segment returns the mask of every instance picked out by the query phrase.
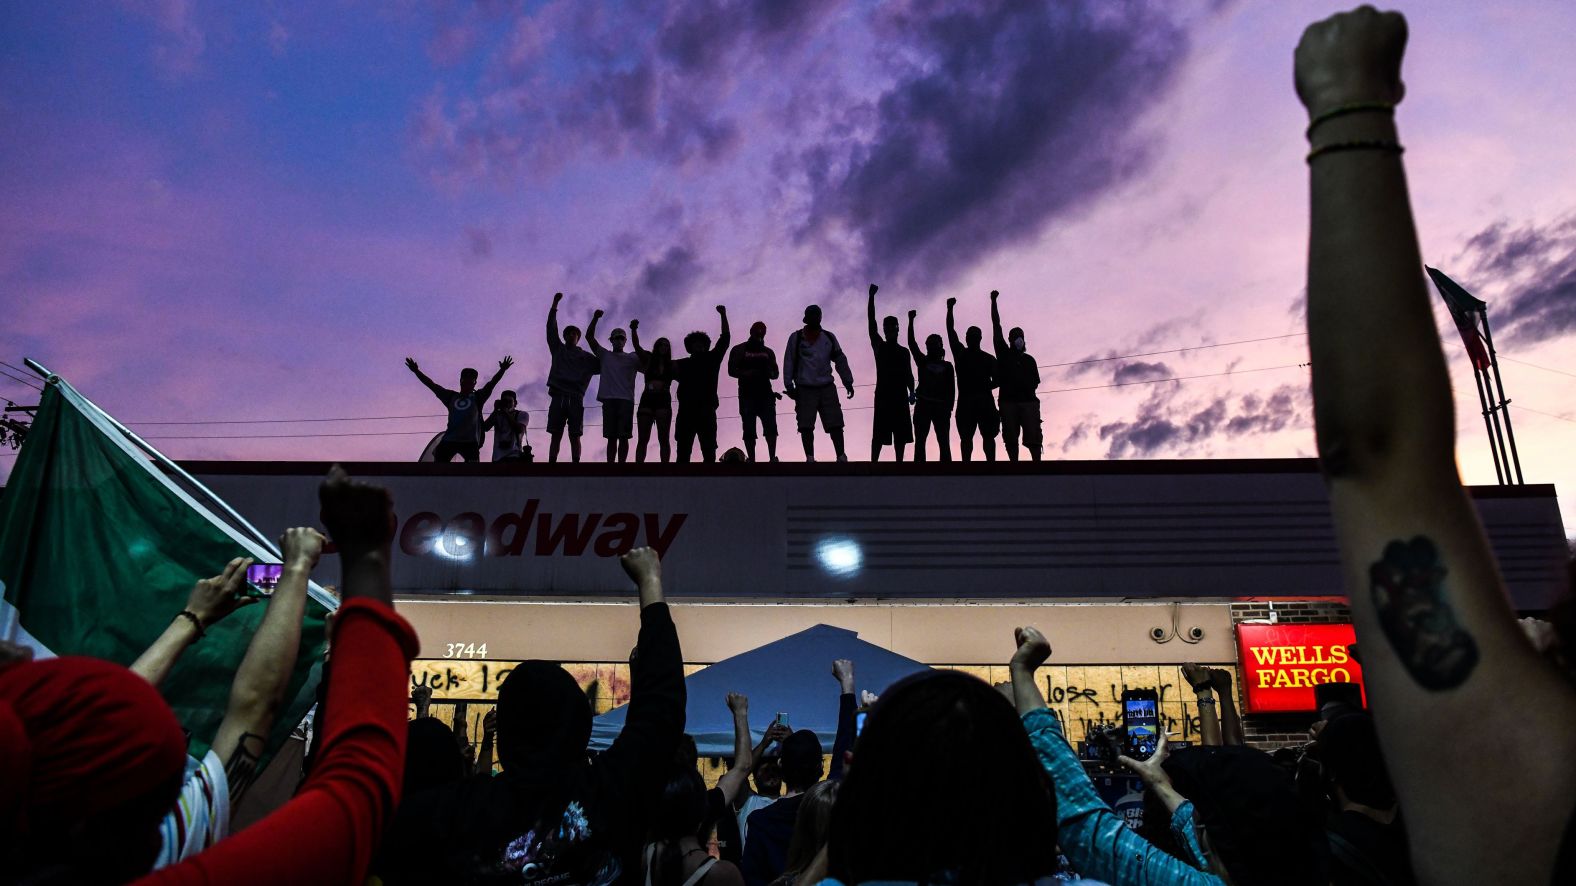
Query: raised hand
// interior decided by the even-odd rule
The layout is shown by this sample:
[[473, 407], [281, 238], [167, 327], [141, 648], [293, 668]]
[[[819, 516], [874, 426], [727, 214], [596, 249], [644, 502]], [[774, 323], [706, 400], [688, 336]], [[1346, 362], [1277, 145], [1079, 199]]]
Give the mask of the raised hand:
[[1161, 766], [1169, 755], [1167, 736], [1163, 734], [1157, 737], [1155, 750], [1145, 761], [1139, 761], [1125, 755], [1117, 756], [1117, 762], [1139, 776], [1144, 783], [1151, 786], [1170, 785], [1170, 778]]
[[638, 586], [654, 580], [660, 581], [661, 573], [660, 557], [651, 547], [641, 547], [630, 551], [620, 557], [620, 563], [626, 573]]
[[1396, 12], [1379, 12], [1368, 5], [1355, 10], [1335, 15], [1309, 26], [1305, 31], [1294, 53], [1295, 86], [1299, 97], [1313, 118], [1336, 107], [1360, 103], [1398, 104], [1405, 95], [1400, 69], [1408, 34], [1405, 18]]
[[946, 304], [949, 309], [953, 309], [958, 301], [956, 297], [950, 297], [946, 300]]
[[996, 290], [992, 290], [989, 296], [992, 301], [996, 301], [999, 297], [1000, 293]]
[[910, 321], [914, 320], [917, 315], [917, 310], [913, 309], [910, 309], [907, 315]]
[[507, 371], [514, 363], [512, 355], [506, 355], [506, 357], [499, 361], [499, 366], [500, 372]]
[[415, 358], [407, 357], [405, 361], [407, 368], [413, 372], [419, 372], [419, 366]]
[[769, 743], [774, 741], [781, 742], [792, 735], [792, 731], [791, 727], [784, 723], [774, 722], [765, 729], [763, 741]]
[[433, 695], [433, 690], [430, 684], [423, 683], [414, 687], [411, 692], [412, 701], [420, 707], [430, 702]]
[[597, 320], [604, 316], [605, 312], [600, 309], [596, 309], [593, 313], [593, 320]]
[[557, 307], [562, 300], [564, 296], [562, 292], [556, 292], [553, 297], [553, 306]]
[[629, 328], [633, 331], [638, 329], [639, 323], [638, 319], [632, 319], [629, 324]]
[[297, 527], [286, 530], [280, 540], [283, 562], [288, 566], [294, 565], [301, 566], [309, 571], [317, 565], [327, 540], [325, 536], [315, 529], [306, 527]]
[[1016, 629], [1014, 634], [1017, 650], [1010, 660], [1010, 665], [1032, 671], [1045, 662], [1051, 654], [1051, 647], [1045, 637], [1035, 627], [1025, 626]]
[[242, 595], [247, 569], [253, 562], [252, 558], [235, 558], [230, 561], [220, 575], [197, 581], [189, 596], [185, 609], [193, 613], [205, 628], [221, 620], [239, 608], [259, 602], [258, 598]]
[[482, 728], [484, 735], [496, 735], [497, 727], [497, 712], [495, 707], [487, 712], [484, 716], [482, 722]]
[[874, 296], [878, 292], [879, 286], [873, 283], [869, 287], [869, 296]]
[[734, 713], [747, 712], [748, 708], [748, 697], [742, 693], [732, 692], [728, 692], [726, 700], [728, 708]]
[[721, 315], [726, 315], [726, 307], [723, 305], [717, 305], [716, 308], [717, 312]]
[[353, 558], [387, 548], [391, 542], [396, 526], [390, 493], [384, 488], [352, 480], [340, 466], [334, 465], [319, 490], [322, 522], [347, 563]]
[[845, 693], [852, 693], [854, 686], [854, 665], [852, 661], [847, 659], [837, 659], [832, 662], [831, 671], [833, 676], [840, 684]]

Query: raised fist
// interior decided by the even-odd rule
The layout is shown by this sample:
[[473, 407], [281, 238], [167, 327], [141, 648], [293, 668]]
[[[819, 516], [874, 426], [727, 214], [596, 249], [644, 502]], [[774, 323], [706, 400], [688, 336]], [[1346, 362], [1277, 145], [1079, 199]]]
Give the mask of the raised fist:
[[1313, 117], [1339, 106], [1356, 103], [1398, 104], [1405, 95], [1400, 70], [1408, 33], [1405, 18], [1396, 12], [1380, 12], [1366, 5], [1352, 11], [1338, 14], [1310, 25], [1304, 33], [1294, 53], [1294, 78], [1298, 96]]
[[1000, 294], [998, 290], [992, 290], [989, 296], [992, 301], [998, 300]]
[[630, 322], [629, 327], [632, 331], [638, 329], [639, 323], [638, 319], [632, 319]]
[[604, 316], [604, 311], [600, 309], [596, 309], [593, 314], [593, 319], [599, 319]]
[[913, 309], [909, 310], [907, 315], [910, 320], [916, 319], [917, 314], [917, 310]]
[[656, 552], [650, 547], [640, 547], [632, 550], [620, 557], [620, 562], [626, 573], [637, 585], [647, 580], [659, 578], [661, 573], [660, 559]]
[[950, 297], [946, 300], [946, 304], [949, 309], [954, 308], [957, 302], [957, 297]]
[[727, 693], [727, 705], [731, 712], [748, 711], [748, 697], [742, 693], [732, 692]]
[[726, 307], [723, 305], [717, 305], [716, 308], [717, 312], [721, 315], [726, 315]]
[[346, 558], [390, 545], [395, 529], [395, 517], [389, 492], [384, 488], [351, 480], [341, 467], [334, 465], [319, 490], [321, 510], [320, 517], [330, 536]]
[[1051, 648], [1045, 637], [1034, 627], [1025, 626], [1015, 629], [1014, 638], [1018, 648], [1010, 661], [1011, 665], [1024, 667], [1030, 670], [1036, 669], [1048, 659], [1051, 653]]
[[876, 284], [872, 283], [869, 287], [869, 295], [873, 297], [877, 292], [880, 287]]
[[553, 303], [555, 307], [564, 297], [562, 292], [556, 292], [553, 297]]
[[296, 527], [287, 530], [281, 538], [280, 546], [285, 563], [303, 565], [309, 570], [315, 567], [323, 551], [327, 539], [314, 528]]

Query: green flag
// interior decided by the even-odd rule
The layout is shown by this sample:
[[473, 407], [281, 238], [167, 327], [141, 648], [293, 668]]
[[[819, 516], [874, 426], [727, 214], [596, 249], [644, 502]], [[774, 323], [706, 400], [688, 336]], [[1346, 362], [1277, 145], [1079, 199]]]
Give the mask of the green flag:
[[[133, 442], [116, 422], [60, 378], [52, 376], [0, 501], [0, 639], [20, 639], [46, 654], [91, 656], [130, 665], [180, 613], [196, 580], [218, 574], [233, 557], [250, 556], [261, 562], [279, 562], [277, 553], [237, 525], [239, 518], [221, 519], [227, 508], [198, 484], [171, 475], [161, 455], [156, 458]], [[191, 754], [202, 757], [224, 716], [233, 676], [267, 607], [256, 605], [241, 608], [208, 630], [206, 637], [188, 649], [159, 688], [192, 739]], [[309, 594], [298, 659], [268, 747], [270, 755], [303, 717], [315, 694], [325, 641], [325, 617], [333, 599], [315, 585]]]

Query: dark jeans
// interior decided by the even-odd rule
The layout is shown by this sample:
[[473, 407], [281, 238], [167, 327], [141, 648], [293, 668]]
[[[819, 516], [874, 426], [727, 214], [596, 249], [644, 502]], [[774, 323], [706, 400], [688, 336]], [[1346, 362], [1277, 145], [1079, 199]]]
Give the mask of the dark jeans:
[[445, 441], [441, 441], [434, 451], [434, 460], [438, 462], [451, 462], [457, 453], [465, 462], [479, 462], [480, 443], [468, 443]]

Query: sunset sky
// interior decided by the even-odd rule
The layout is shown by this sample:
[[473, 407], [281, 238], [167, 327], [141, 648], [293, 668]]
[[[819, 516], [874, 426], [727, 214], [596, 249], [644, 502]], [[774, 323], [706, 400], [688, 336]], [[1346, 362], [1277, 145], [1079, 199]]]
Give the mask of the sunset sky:
[[[778, 353], [806, 303], [822, 304], [863, 385], [875, 380], [864, 320], [866, 284], [880, 282], [882, 315], [919, 310], [919, 336], [942, 331], [945, 297], [959, 297], [960, 323], [987, 326], [991, 288], [1041, 364], [1144, 355], [1041, 369], [1047, 456], [1059, 459], [1306, 456], [1314, 453], [1302, 313], [1306, 242], [1305, 116], [1292, 91], [1291, 53], [1305, 24], [1345, 7], [1334, 3], [703, 0], [696, 2], [203, 2], [196, 0], [60, 1], [0, 5], [0, 361], [39, 360], [175, 458], [412, 460], [442, 424], [440, 405], [401, 365], [407, 354], [446, 386], [468, 365], [489, 373], [506, 353], [518, 362], [505, 380], [531, 412], [530, 441], [545, 459], [545, 313], [555, 290], [567, 292], [563, 322], [583, 325], [600, 306], [605, 330], [639, 317], [643, 342], [716, 328], [715, 304], [728, 304], [737, 342], [759, 318]], [[1398, 4], [1412, 26], [1400, 123], [1425, 257], [1489, 303], [1527, 481], [1559, 484], [1568, 533], [1576, 523], [1576, 141], [1575, 4], [1437, 1]], [[1460, 463], [1467, 482], [1494, 482], [1468, 362], [1440, 310], [1457, 392]], [[849, 414], [850, 454], [866, 458], [870, 397], [865, 386]], [[721, 446], [739, 440], [736, 404], [723, 401]], [[0, 375], [0, 398], [36, 403], [30, 387]], [[782, 456], [801, 457], [785, 418]], [[600, 428], [591, 427], [586, 456], [601, 458]]]

